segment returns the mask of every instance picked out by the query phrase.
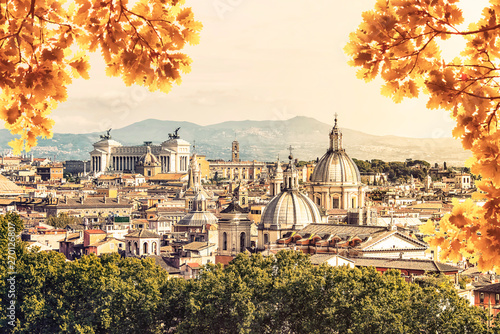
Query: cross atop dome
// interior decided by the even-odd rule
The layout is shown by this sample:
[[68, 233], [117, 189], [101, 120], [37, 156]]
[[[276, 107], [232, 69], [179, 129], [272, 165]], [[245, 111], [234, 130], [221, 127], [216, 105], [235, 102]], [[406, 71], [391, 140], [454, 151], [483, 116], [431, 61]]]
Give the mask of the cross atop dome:
[[288, 149], [290, 152], [289, 159], [292, 160], [293, 158], [292, 150], [293, 152], [293, 147], [290, 145]]
[[329, 150], [334, 151], [341, 151], [342, 149], [342, 134], [339, 128], [338, 127], [338, 115], [339, 114], [335, 113], [335, 123], [330, 134], [330, 146]]

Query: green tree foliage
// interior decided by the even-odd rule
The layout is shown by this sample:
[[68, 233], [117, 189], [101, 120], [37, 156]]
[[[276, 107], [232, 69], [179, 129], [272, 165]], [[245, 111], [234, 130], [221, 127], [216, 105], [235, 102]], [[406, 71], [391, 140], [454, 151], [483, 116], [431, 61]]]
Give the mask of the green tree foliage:
[[385, 162], [378, 159], [374, 159], [370, 161], [366, 160], [366, 161], [354, 159], [353, 160], [362, 174], [375, 173], [386, 173], [390, 182], [403, 181], [408, 181], [411, 175], [416, 179], [423, 180], [426, 176], [426, 172], [430, 166], [428, 162], [421, 160], [413, 160], [409, 159], [405, 162]]
[[[37, 252], [23, 251], [20, 255], [17, 267], [16, 284], [16, 325], [12, 333], [271, 333], [488, 333], [485, 324], [486, 318], [483, 310], [469, 306], [449, 284], [430, 285], [423, 287], [405, 282], [398, 271], [391, 271], [381, 276], [374, 268], [352, 269], [346, 267], [312, 266], [308, 255], [293, 251], [283, 251], [274, 256], [264, 257], [259, 254], [241, 253], [225, 268], [219, 265], [208, 265], [203, 268], [199, 278], [190, 280], [171, 278], [150, 259], [121, 258], [115, 254], [99, 258], [93, 255], [71, 262], [66, 261], [63, 255], [55, 252]], [[2, 298], [0, 313], [0, 326], [8, 333], [5, 305], [6, 298]], [[6, 295], [3, 284], [1, 294]]]
[[[19, 260], [16, 278], [16, 313], [17, 321], [13, 333], [57, 333], [61, 332], [78, 333], [161, 333], [164, 313], [163, 298], [169, 275], [150, 259], [141, 260], [132, 258], [122, 259], [117, 254], [109, 255], [98, 258], [93, 255], [68, 263], [62, 254], [54, 252], [42, 253], [28, 252]], [[5, 318], [2, 313], [2, 328], [11, 328], [5, 322]]]
[[260, 255], [239, 254], [229, 266], [223, 269], [219, 266], [207, 266], [198, 280], [193, 281], [185, 320], [177, 328], [179, 333], [458, 333], [487, 333], [485, 312], [469, 305], [465, 299], [459, 297], [454, 289], [448, 284], [423, 287], [405, 282], [398, 271], [390, 271], [381, 276], [374, 268], [350, 269], [346, 267], [313, 266], [306, 254], [290, 251], [281, 251], [276, 256], [264, 258]]
[[81, 224], [82, 222], [81, 218], [70, 216], [66, 213], [62, 212], [57, 216], [50, 216], [46, 219], [46, 223], [56, 228], [64, 228], [69, 224]]

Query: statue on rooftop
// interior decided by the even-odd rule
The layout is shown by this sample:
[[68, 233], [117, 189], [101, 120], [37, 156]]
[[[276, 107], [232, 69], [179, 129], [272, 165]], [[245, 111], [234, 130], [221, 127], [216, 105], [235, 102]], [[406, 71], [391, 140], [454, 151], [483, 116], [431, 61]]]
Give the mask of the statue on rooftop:
[[170, 140], [171, 139], [178, 139], [181, 137], [178, 134], [179, 129], [180, 131], [180, 127], [178, 127], [174, 132], [173, 134], [169, 133], [168, 135]]
[[100, 135], [101, 140], [102, 139], [106, 139], [107, 140], [111, 139], [110, 131], [113, 129], [111, 128], [107, 130], [105, 135]]

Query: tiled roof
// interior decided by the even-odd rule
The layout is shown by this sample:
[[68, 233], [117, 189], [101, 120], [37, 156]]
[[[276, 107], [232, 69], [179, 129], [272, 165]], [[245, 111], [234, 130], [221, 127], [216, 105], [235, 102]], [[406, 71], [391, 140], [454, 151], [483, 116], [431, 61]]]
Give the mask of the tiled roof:
[[313, 265], [314, 264], [319, 265], [326, 262], [327, 261], [332, 258], [338, 257], [341, 258], [346, 261], [353, 262], [355, 262], [351, 259], [349, 259], [339, 255], [333, 254], [315, 254], [310, 257], [310, 260]]
[[156, 265], [160, 266], [161, 268], [165, 270], [170, 274], [180, 274], [180, 269], [174, 267], [170, 265], [166, 262], [162, 256], [154, 255], [150, 255], [146, 256], [149, 258], [153, 258], [155, 261]]
[[107, 243], [115, 241], [116, 242], [124, 242], [124, 241], [111, 237], [112, 238], [107, 238], [103, 240], [98, 241], [88, 246], [97, 247], [103, 245]]
[[0, 193], [22, 193], [23, 189], [15, 184], [15, 183], [11, 181], [6, 177], [0, 174]]
[[102, 230], [98, 229], [92, 229], [84, 231], [90, 234], [106, 234], [106, 232]]
[[373, 245], [374, 245], [379, 242], [386, 238], [390, 237], [391, 235], [396, 234], [401, 238], [406, 239], [406, 241], [412, 242], [416, 244], [416, 246], [420, 246], [420, 248], [424, 248], [426, 249], [428, 248], [427, 244], [424, 243], [416, 239], [401, 233], [397, 231], [380, 231], [382, 232], [377, 232], [373, 234], [371, 239], [359, 245], [362, 249], [366, 249]]
[[489, 292], [500, 293], [500, 283], [494, 283], [496, 284], [492, 284], [480, 287], [480, 288], [475, 289], [475, 291], [484, 292]]
[[74, 242], [72, 243], [79, 242], [77, 241], [83, 242], [83, 238], [80, 238], [80, 234], [78, 233], [72, 233], [68, 234], [67, 238], [63, 239], [57, 242]]
[[83, 208], [106, 207], [132, 207], [132, 202], [126, 199], [122, 198], [111, 198], [107, 197], [104, 201], [104, 197], [88, 197], [83, 200], [83, 204], [81, 198], [66, 198], [58, 199], [58, 203], [54, 206], [65, 209], [70, 208], [76, 208], [80, 209]]
[[160, 238], [160, 236], [153, 232], [143, 229], [141, 229], [128, 234], [124, 237], [144, 238]]
[[301, 235], [309, 233], [311, 234], [315, 233], [317, 234], [322, 233], [326, 233], [338, 235], [354, 236], [358, 235], [370, 235], [377, 232], [383, 232], [387, 231], [387, 227], [373, 226], [358, 225], [338, 224], [310, 224], [298, 232]]
[[365, 267], [373, 266], [373, 267], [397, 269], [422, 270], [428, 272], [460, 272], [462, 269], [458, 267], [442, 263], [437, 262], [432, 260], [412, 259], [391, 259], [385, 258], [353, 257], [349, 259], [354, 261], [356, 266]]
[[215, 244], [210, 244], [207, 242], [192, 242], [188, 244], [187, 243], [184, 247], [183, 246], [184, 250], [189, 250], [198, 251], [207, 248], [211, 246], [215, 246]]
[[174, 173], [160, 173], [149, 178], [150, 181], [177, 181], [181, 180], [181, 178], [186, 176], [188, 174]]

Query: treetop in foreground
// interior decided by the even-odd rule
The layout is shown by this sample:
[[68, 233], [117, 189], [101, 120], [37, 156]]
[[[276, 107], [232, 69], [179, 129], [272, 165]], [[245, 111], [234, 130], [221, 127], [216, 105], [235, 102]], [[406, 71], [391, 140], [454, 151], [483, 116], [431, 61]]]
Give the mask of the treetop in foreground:
[[[422, 231], [434, 235], [428, 240], [432, 246], [439, 246], [444, 250], [441, 257], [456, 260], [465, 257], [478, 264], [482, 270], [500, 269], [500, 205], [500, 135], [498, 119], [500, 104], [499, 65], [500, 47], [498, 41], [500, 34], [500, 0], [491, 0], [489, 7], [484, 8], [481, 19], [464, 30], [459, 26], [464, 20], [458, 0], [377, 0], [374, 9], [363, 13], [363, 21], [355, 32], [351, 33], [349, 43], [344, 47], [352, 65], [359, 68], [357, 76], [368, 82], [379, 76], [384, 81], [381, 92], [398, 103], [405, 98], [415, 98], [421, 94], [428, 95], [427, 107], [431, 109], [441, 108], [449, 111], [456, 122], [452, 135], [461, 139], [464, 148], [472, 151], [473, 157], [469, 162], [473, 174], [480, 175], [482, 179], [477, 185], [481, 192], [475, 196], [486, 201], [484, 207], [477, 207], [472, 202], [456, 203], [452, 215], [446, 215], [438, 225], [427, 224]], [[463, 38], [467, 46], [451, 61], [446, 61], [442, 56], [438, 41], [451, 38]]]
[[181, 73], [189, 73], [192, 60], [185, 54], [180, 52], [186, 43], [197, 45], [202, 24], [194, 19], [191, 9], [184, 6], [184, 0], [140, 0], [136, 1], [120, 0], [79, 0], [67, 2], [63, 0], [0, 0], [0, 84], [1, 96], [0, 116], [5, 122], [5, 126], [14, 134], [22, 135], [10, 143], [16, 155], [23, 149], [28, 151], [37, 144], [37, 137], [51, 138], [53, 122], [48, 116], [58, 103], [67, 100], [67, 87], [75, 77], [89, 78], [88, 71], [90, 67], [88, 52], [100, 52], [106, 64], [106, 75], [121, 77], [127, 86], [134, 84], [144, 85], [153, 91], [169, 92], [173, 83], [181, 83]]

